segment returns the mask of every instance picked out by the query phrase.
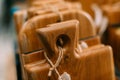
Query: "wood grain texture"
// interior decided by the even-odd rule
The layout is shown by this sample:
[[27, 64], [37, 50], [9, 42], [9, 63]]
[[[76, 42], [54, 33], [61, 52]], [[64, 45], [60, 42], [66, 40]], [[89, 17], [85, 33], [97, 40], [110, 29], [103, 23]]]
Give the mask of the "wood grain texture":
[[32, 52], [28, 54], [22, 54], [24, 64], [27, 64], [39, 61], [40, 60], [44, 59], [43, 50], [39, 50], [39, 51]]
[[[113, 59], [112, 54], [112, 50], [110, 46], [98, 45], [85, 49], [81, 52], [77, 52], [74, 50], [78, 47], [76, 45], [78, 44], [79, 34], [78, 25], [76, 21], [68, 21], [64, 22], [55, 24], [49, 25], [49, 27], [40, 29], [36, 31], [39, 33], [40, 40], [43, 42], [44, 47], [47, 52], [48, 55], [53, 55], [48, 57], [54, 62], [57, 58], [58, 54], [55, 52], [57, 52], [55, 44], [56, 44], [56, 38], [58, 38], [62, 33], [63, 37], [65, 34], [69, 39], [68, 38], [68, 42], [65, 46], [61, 47], [64, 49], [64, 56], [58, 68], [57, 68], [61, 75], [64, 71], [65, 71], [71, 75], [71, 79], [74, 80], [115, 80]], [[42, 62], [44, 63], [41, 63], [36, 66], [32, 67], [27, 67], [30, 65], [26, 65], [26, 68], [31, 76], [31, 80], [48, 80], [47, 73], [48, 75], [48, 71], [50, 67], [50, 65], [46, 62]], [[51, 78], [50, 76], [50, 79], [52, 80], [57, 80], [57, 76], [54, 72]], [[49, 53], [52, 51], [54, 53]], [[42, 39], [45, 38], [45, 40]], [[45, 44], [48, 43], [48, 45]], [[57, 28], [55, 27], [58, 26]], [[66, 58], [67, 55], [67, 60]], [[70, 43], [69, 41], [70, 39]], [[104, 59], [104, 63], [103, 61]]]
[[[22, 10], [15, 12], [14, 17], [15, 24], [17, 33], [18, 34], [22, 27], [25, 22], [30, 18], [32, 14], [29, 12], [33, 11], [34, 13], [34, 8], [36, 10], [40, 9], [44, 10], [45, 9], [45, 5], [44, 7], [45, 4], [49, 4], [50, 6], [50, 3], [55, 2], [56, 2], [55, 4], [58, 2], [60, 1], [57, 0], [57, 2], [56, 1], [49, 1], [36, 2], [39, 3], [39, 7], [37, 6], [31, 6], [27, 9]], [[42, 14], [47, 13], [45, 12], [43, 13], [42, 11]], [[43, 5], [43, 2], [45, 3]], [[42, 5], [40, 5], [41, 3]], [[26, 18], [27, 18], [27, 19], [26, 20]]]
[[[21, 52], [22, 53], [27, 53], [38, 50], [42, 48], [37, 35], [36, 34], [35, 30], [41, 27], [44, 27], [48, 24], [58, 22], [60, 19], [59, 15], [55, 13], [50, 13], [52, 14], [46, 14], [43, 16], [39, 16], [35, 17], [30, 20], [27, 21], [23, 27], [19, 35], [19, 40], [21, 48], [20, 46], [21, 49], [22, 47]], [[82, 21], [79, 22], [81, 22], [80, 26], [82, 27], [83, 24], [84, 26], [84, 27], [88, 27], [87, 30], [92, 29], [90, 31], [92, 32], [88, 33], [86, 34], [88, 35], [83, 35], [87, 37], [94, 36], [95, 34], [94, 26], [92, 25], [94, 25], [92, 21], [90, 20], [92, 20], [88, 14], [83, 11], [78, 11], [78, 13], [75, 9], [75, 11], [71, 10], [68, 11], [61, 12], [61, 13], [63, 16], [65, 21], [68, 20], [69, 20], [73, 19], [78, 18], [76, 14], [76, 13], [79, 14], [79, 12], [81, 16], [85, 16], [82, 18], [86, 18], [83, 20], [85, 20], [85, 24], [82, 23]], [[21, 61], [22, 63], [24, 61], [22, 57]], [[85, 33], [86, 31], [86, 30], [84, 31]], [[21, 64], [25, 65], [23, 63]], [[87, 24], [89, 25], [86, 25]], [[81, 30], [82, 32], [82, 29]]]
[[[19, 33], [22, 27], [22, 28], [24, 23], [29, 19], [29, 16], [30, 14], [29, 13], [27, 14], [27, 10], [22, 10], [22, 11], [19, 11], [15, 13], [14, 18], [15, 18], [16, 28], [17, 29], [17, 34], [19, 34]], [[33, 58], [33, 56], [39, 56], [40, 54], [37, 55], [31, 55], [32, 56], [32, 58], [29, 55], [20, 54], [21, 64], [22, 64], [22, 72], [24, 72], [22, 73], [23, 74], [23, 79], [27, 80], [27, 77], [26, 76], [27, 74], [26, 75], [24, 70], [24, 66], [23, 66], [26, 62], [29, 62], [29, 60]], [[61, 2], [61, 1], [48, 1], [48, 2], [43, 2], [43, 3], [41, 3], [39, 2], [39, 4], [42, 4], [41, 7], [44, 6], [45, 7], [45, 5], [43, 3], [46, 3], [46, 4], [52, 4], [53, 5], [53, 4], [57, 4], [58, 5], [57, 2]], [[46, 10], [42, 9], [42, 12], [37, 12], [38, 15], [44, 15], [45, 13], [49, 13], [49, 10], [47, 11]], [[78, 3], [71, 3], [75, 5], [72, 5], [71, 6], [69, 5], [69, 9], [71, 7], [71, 8], [76, 8], [79, 5]], [[62, 7], [62, 8], [60, 8], [60, 10], [63, 9], [64, 7], [63, 5], [61, 6], [60, 4], [58, 7]], [[38, 7], [37, 5], [33, 7]], [[27, 58], [30, 58], [30, 59], [27, 59]], [[66, 5], [65, 3], [64, 5]], [[38, 10], [35, 8], [35, 9]], [[36, 14], [35, 15], [36, 16]], [[61, 3], [60, 3], [61, 4]], [[63, 4], [63, 3], [62, 3]], [[68, 3], [67, 3], [68, 4]], [[39, 6], [40, 7], [40, 6]], [[68, 7], [68, 6], [67, 6]], [[80, 8], [79, 8], [80, 9]], [[33, 11], [34, 12], [34, 11]], [[51, 11], [50, 11], [51, 12]], [[53, 12], [53, 11], [52, 11]], [[29, 56], [29, 57], [28, 56]], [[38, 59], [38, 58], [37, 59]]]
[[[44, 49], [37, 51], [26, 54], [22, 54], [24, 65], [29, 64], [35, 62], [37, 62], [43, 60], [44, 57], [43, 52], [44, 50], [42, 50]], [[79, 40], [82, 41], [83, 41], [87, 43], [88, 47], [90, 47], [101, 44], [100, 38], [97, 36], [83, 40]]]
[[[58, 22], [60, 18], [59, 17], [58, 14], [55, 13], [47, 14], [43, 16], [37, 16], [37, 17], [35, 17], [27, 22], [26, 24], [24, 25], [23, 29], [21, 31], [19, 36], [20, 44], [22, 49], [21, 49], [21, 53], [28, 53], [32, 51], [35, 51], [41, 49], [42, 47], [41, 43], [39, 42], [38, 36], [37, 36], [35, 30], [41, 27], [45, 27], [47, 24], [50, 24], [50, 23], [55, 23], [55, 22]], [[94, 32], [94, 26], [93, 26], [93, 23], [92, 24], [90, 20], [92, 19], [89, 17], [89, 15], [84, 12], [81, 12], [81, 15], [85, 16], [84, 18], [86, 18], [85, 22], [87, 20], [87, 22], [86, 23], [88, 23], [89, 24], [89, 28], [87, 24], [86, 27], [88, 27], [87, 30], [91, 29], [91, 32], [90, 33], [88, 33], [88, 35], [84, 35], [90, 37], [90, 36], [94, 36], [95, 35], [95, 32]], [[64, 20], [70, 20], [70, 19], [74, 19], [74, 15], [75, 15], [76, 11], [75, 12], [70, 10], [69, 11], [65, 11], [60, 14], [63, 14]], [[85, 24], [82, 24], [82, 21], [80, 21], [81, 23], [80, 25], [84, 25], [83, 27], [85, 27]], [[23, 58], [22, 59], [21, 62], [24, 62]], [[24, 65], [24, 63], [21, 64]], [[83, 14], [85, 13], [86, 15]], [[76, 15], [76, 17], [78, 16]], [[88, 15], [87, 17], [86, 15]], [[86, 32], [86, 30], [84, 32]], [[68, 17], [71, 16], [71, 17]], [[46, 21], [48, 21], [46, 22]], [[81, 30], [82, 31], [82, 29]], [[93, 33], [91, 34], [91, 33]], [[82, 19], [81, 19], [82, 20]], [[86, 34], [86, 33], [85, 33]], [[82, 34], [81, 35], [82, 35]], [[35, 36], [36, 36], [36, 37]], [[22, 57], [22, 56], [21, 56]]]
[[[111, 60], [109, 59], [112, 59], [112, 55], [111, 57], [109, 53], [108, 55], [110, 48], [108, 47], [103, 47], [101, 48], [96, 48], [91, 50], [91, 49], [88, 51], [86, 51], [80, 54], [83, 54], [79, 56], [82, 56], [78, 58], [81, 58], [76, 60], [72, 61], [74, 60], [68, 60], [71, 62], [66, 62], [65, 60], [61, 61], [64, 62], [59, 65], [62, 65], [58, 67], [58, 71], [59, 70], [61, 74], [65, 71], [66, 71], [71, 74], [72, 80], [115, 80], [114, 75], [114, 71], [113, 62], [111, 65]], [[32, 80], [44, 80], [42, 79], [46, 80], [48, 79], [47, 75], [48, 73], [48, 69], [49, 71], [50, 65], [46, 62], [42, 63], [42, 61], [40, 65], [40, 61], [38, 65], [37, 63], [37, 65], [32, 67], [28, 67], [28, 66], [27, 64], [26, 68], [28, 71], [30, 76], [32, 76], [31, 79]], [[53, 73], [52, 77], [51, 78], [52, 80], [56, 80], [57, 78], [56, 74]], [[78, 61], [78, 60], [82, 63], [77, 63]], [[103, 59], [105, 59], [104, 61], [103, 63]], [[73, 57], [68, 57], [71, 58]], [[65, 67], [68, 66], [70, 67]], [[74, 68], [73, 66], [74, 64]], [[77, 77], [78, 76], [80, 77]]]
[[[32, 76], [31, 75], [32, 72], [34, 72], [30, 70], [34, 70], [36, 66], [38, 68], [41, 64], [45, 63], [43, 51], [41, 49], [40, 51], [32, 52], [28, 54], [21, 54], [23, 58], [23, 63], [25, 63], [21, 65], [24, 65], [23, 69], [25, 66], [25, 71], [27, 74], [28, 75], [24, 77], [28, 77], [29, 79], [29, 80], [33, 78], [27, 76]], [[88, 45], [88, 47], [92, 47], [96, 45], [98, 45], [100, 46], [96, 46], [96, 48], [104, 45], [100, 45], [98, 44], [101, 44], [100, 40], [101, 39], [97, 36], [83, 40], [80, 40], [86, 42]], [[38, 70], [39, 71], [37, 68], [36, 71]]]
[[[39, 33], [41, 42], [42, 42], [44, 48], [47, 53], [51, 53], [55, 54], [53, 53], [58, 53], [58, 46], [60, 46], [57, 42], [57, 39], [60, 37], [63, 41], [64, 39], [63, 44], [64, 42], [63, 46], [60, 47], [63, 47], [67, 53], [70, 53], [66, 51], [70, 51], [72, 52], [75, 48], [75, 46], [76, 48], [78, 43], [79, 45], [79, 26], [78, 28], [79, 24], [79, 21], [75, 20], [69, 20], [71, 21], [66, 21], [61, 23], [51, 24], [46, 27], [47, 28], [42, 28], [37, 31]], [[69, 47], [69, 50], [66, 49]]]
[[[72, 76], [72, 79], [74, 80], [78, 79], [83, 80], [114, 80], [114, 73], [112, 55], [112, 51], [109, 46], [105, 46], [100, 44], [100, 39], [97, 37], [86, 39], [87, 38], [93, 36], [95, 36], [94, 24], [91, 18], [86, 12], [79, 10], [70, 10], [65, 6], [66, 7], [60, 5], [60, 14], [62, 14], [62, 15], [64, 19], [63, 21], [72, 20], [70, 19], [75, 19], [79, 20], [80, 23], [79, 28], [79, 38], [86, 42], [90, 48], [89, 49], [85, 49], [80, 55], [79, 59], [74, 56], [70, 57], [73, 62], [70, 62], [70, 64], [64, 66], [60, 66], [58, 69], [61, 73], [62, 75], [64, 69], [69, 71]], [[21, 53], [20, 53], [23, 71], [24, 72], [28, 74], [24, 74], [25, 79], [23, 80], [47, 80], [48, 78], [46, 74], [47, 74], [50, 67], [50, 66], [45, 60], [43, 55], [43, 51], [40, 49], [43, 48], [42, 44], [43, 43], [39, 41], [39, 38], [36, 33], [36, 29], [44, 27], [47, 27], [48, 24], [57, 23], [60, 21], [60, 16], [57, 14], [48, 9], [44, 10], [39, 10], [40, 8], [39, 7], [37, 11], [37, 7], [43, 6], [44, 0], [43, 0], [43, 4], [42, 2], [41, 5], [36, 0], [36, 3], [32, 4], [35, 8], [35, 11], [31, 11], [28, 15], [32, 15], [33, 18], [28, 18], [31, 19], [27, 21], [22, 28], [21, 30], [19, 27], [23, 24], [22, 20], [24, 16], [21, 16], [24, 14], [22, 13], [19, 14], [19, 19], [21, 20], [16, 19], [21, 22], [18, 24], [18, 33], [20, 29], [19, 40], [21, 48]], [[66, 66], [72, 66], [71, 63], [75, 63], [80, 66], [79, 69], [76, 65], [75, 70], [77, 71], [72, 71], [75, 69], [69, 69], [74, 67], [71, 67], [68, 69], [67, 70]], [[54, 80], [57, 79], [57, 75], [55, 74], [54, 73], [50, 80]], [[79, 75], [78, 72], [80, 72], [80, 74], [79, 78], [74, 78], [74, 77], [77, 73], [77, 77]], [[65, 60], [61, 61], [64, 62], [61, 64], [66, 64]], [[52, 2], [51, 4], [55, 4], [59, 2], [56, 1], [56, 3]], [[66, 56], [67, 51], [64, 55]], [[51, 59], [54, 61], [55, 58]], [[103, 64], [103, 62], [104, 58], [105, 60]], [[94, 74], [97, 73], [98, 73], [99, 71], [99, 74]], [[87, 78], [86, 75], [89, 75]], [[72, 53], [74, 52], [70, 52], [68, 53]], [[89, 73], [92, 72], [93, 74]], [[59, 5], [57, 4], [58, 6], [59, 8]], [[95, 63], [97, 64], [92, 64]], [[23, 69], [25, 68], [26, 70]], [[100, 78], [103, 77], [105, 78]], [[84, 39], [85, 37], [85, 41]]]
[[[41, 49], [42, 47], [42, 46], [38, 44], [42, 44], [40, 43], [35, 31], [36, 29], [44, 27], [49, 24], [53, 23], [57, 23], [60, 19], [59, 15], [55, 13], [50, 13], [52, 14], [46, 14], [43, 16], [44, 15], [40, 16], [37, 16], [33, 18], [32, 19], [27, 21], [24, 26], [21, 30], [19, 37], [20, 46], [21, 50], [22, 53], [26, 53], [37, 50]], [[59, 14], [63, 15], [63, 21], [65, 21], [73, 19], [78, 19], [80, 23], [79, 28], [80, 28], [80, 32], [82, 32], [78, 35], [80, 35], [79, 37], [80, 39], [85, 38], [92, 36], [95, 36], [96, 35], [94, 27], [94, 24], [91, 18], [87, 13], [83, 11], [73, 10], [68, 10], [66, 11], [59, 12], [61, 13]], [[87, 29], [87, 33], [86, 31]]]
[[59, 2], [53, 3], [51, 5], [51, 2], [46, 4], [46, 6], [44, 5], [40, 5], [40, 2], [36, 2], [39, 3], [39, 6], [32, 6], [25, 10], [21, 10], [16, 12], [14, 15], [14, 19], [16, 28], [17, 34], [19, 33], [23, 25], [27, 20], [32, 18], [33, 17], [38, 15], [42, 15], [56, 12], [56, 13], [58, 12], [54, 10], [51, 8], [55, 7], [58, 9], [56, 10], [62, 11], [60, 10], [72, 9], [70, 8], [79, 9], [80, 11], [81, 7], [81, 4], [79, 3], [74, 2], [74, 3], [67, 2], [61, 3], [57, 3]]

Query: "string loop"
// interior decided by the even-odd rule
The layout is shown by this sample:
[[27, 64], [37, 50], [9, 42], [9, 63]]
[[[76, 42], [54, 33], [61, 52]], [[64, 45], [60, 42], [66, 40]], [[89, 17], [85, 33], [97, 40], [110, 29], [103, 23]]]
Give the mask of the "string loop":
[[59, 78], [61, 77], [59, 72], [58, 72], [57, 68], [59, 65], [63, 57], [63, 51], [61, 47], [58, 47], [59, 51], [59, 55], [57, 60], [55, 64], [53, 64], [53, 63], [48, 57], [45, 51], [44, 54], [44, 55], [46, 59], [49, 63], [51, 66], [50, 70], [49, 68], [48, 76], [51, 77], [53, 70], [55, 71]]

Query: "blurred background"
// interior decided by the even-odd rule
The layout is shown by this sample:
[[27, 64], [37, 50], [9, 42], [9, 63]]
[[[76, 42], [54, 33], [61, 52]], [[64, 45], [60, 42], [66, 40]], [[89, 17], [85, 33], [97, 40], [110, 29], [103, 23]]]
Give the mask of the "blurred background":
[[[20, 69], [18, 53], [17, 48], [18, 44], [17, 43], [16, 31], [13, 17], [15, 12], [22, 9], [26, 8], [27, 4], [27, 1], [25, 0], [0, 0], [0, 80], [21, 80], [21, 69]], [[93, 3], [95, 3], [99, 5], [108, 4], [108, 3], [111, 4], [114, 2], [118, 1], [120, 0], [78, 0], [81, 1], [82, 5], [84, 10], [88, 12], [92, 17], [93, 19], [95, 18], [93, 12], [90, 10], [92, 2]], [[116, 70], [116, 75], [120, 75], [117, 69]], [[76, 1], [74, 0], [68, 0], [71, 1]], [[88, 5], [86, 7], [86, 4], [90, 4]]]
[[[16, 69], [19, 68], [17, 71], [18, 71], [20, 75], [20, 71], [19, 58], [17, 53], [16, 55], [16, 49], [15, 49], [17, 44], [16, 43], [16, 33], [14, 24], [13, 15], [15, 11], [16, 13], [16, 11], [21, 9], [23, 4], [24, 6], [25, 4], [25, 0], [0, 0], [0, 80], [17, 80], [17, 74]], [[21, 77], [19, 77], [18, 80], [21, 80]]]

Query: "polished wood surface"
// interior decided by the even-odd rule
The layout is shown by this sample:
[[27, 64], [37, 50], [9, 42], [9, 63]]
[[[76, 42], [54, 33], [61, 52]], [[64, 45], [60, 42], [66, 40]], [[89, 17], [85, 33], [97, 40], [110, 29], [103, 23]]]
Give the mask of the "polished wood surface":
[[[29, 64], [30, 63], [39, 61], [43, 59], [44, 57], [43, 52], [44, 50], [42, 48], [41, 50], [33, 52], [26, 54], [22, 54], [23, 58], [24, 64]], [[93, 37], [83, 40], [79, 40], [82, 41], [86, 42], [89, 47], [95, 46], [96, 45], [101, 44], [100, 37], [96, 36], [94, 37]]]
[[[20, 46], [21, 50], [22, 53], [26, 53], [37, 50], [41, 49], [42, 47], [42, 46], [38, 44], [42, 44], [40, 43], [35, 31], [36, 29], [44, 27], [48, 24], [55, 23], [59, 21], [60, 21], [60, 17], [59, 15], [55, 13], [50, 13], [52, 14], [46, 14], [43, 16], [44, 15], [40, 16], [37, 16], [26, 22], [24, 26], [21, 30], [19, 37]], [[80, 32], [79, 37], [80, 39], [85, 38], [92, 36], [95, 36], [96, 35], [94, 27], [94, 24], [91, 18], [87, 13], [83, 11], [72, 10], [68, 10], [66, 11], [60, 12], [62, 16], [63, 14], [63, 21], [74, 19], [75, 19], [79, 20], [80, 24], [79, 26]], [[87, 33], [86, 31], [87, 29]]]
[[[28, 74], [29, 73], [31, 69], [29, 69], [30, 67], [34, 69], [36, 67], [39, 65], [40, 65], [45, 62], [44, 57], [43, 50], [39, 50], [39, 51], [32, 52], [27, 54], [21, 54], [23, 58], [23, 63], [25, 64], [21, 64], [25, 66], [25, 72], [27, 72], [28, 76], [29, 75], [31, 74]], [[92, 37], [84, 40], [80, 40], [86, 42], [89, 47], [90, 47], [101, 44], [100, 39], [98, 36], [94, 36], [96, 37]], [[28, 77], [27, 75], [26, 77]], [[99, 46], [98, 45], [98, 47], [99, 47]]]
[[[27, 10], [19, 11], [15, 14], [15, 18], [18, 35], [18, 37], [20, 48], [20, 54], [23, 76], [23, 80], [48, 80], [48, 76], [47, 76], [49, 68], [51, 67], [45, 59], [44, 54], [46, 50], [47, 54], [53, 62], [55, 62], [58, 56], [58, 50], [57, 46], [59, 45], [56, 40], [60, 37], [63, 36], [63, 42], [65, 38], [65, 45], [61, 46], [64, 50], [64, 57], [58, 68], [58, 70], [61, 74], [65, 71], [69, 73], [71, 76], [72, 80], [115, 80], [114, 67], [112, 54], [112, 50], [110, 46], [106, 46], [102, 44], [101, 45], [100, 39], [96, 34], [94, 22], [89, 14], [82, 10], [81, 5], [81, 3], [75, 3], [67, 2], [56, 0], [50, 0], [46, 1], [42, 0], [41, 1], [37, 0], [35, 1], [34, 1], [29, 4], [29, 8]], [[82, 51], [78, 49], [76, 52], [76, 50], [82, 41], [83, 41], [88, 44], [88, 48], [82, 50]], [[52, 80], [56, 80], [58, 78], [56, 74], [54, 73], [53, 73], [50, 79]], [[84, 9], [86, 8], [83, 5]], [[89, 0], [88, 3], [89, 5]], [[65, 66], [70, 66], [68, 67]]]
[[[74, 2], [72, 3], [68, 2], [60, 3], [58, 3], [57, 2], [53, 4], [49, 3], [50, 4], [47, 3], [45, 7], [45, 5], [37, 6], [32, 6], [26, 10], [22, 10], [15, 12], [14, 17], [15, 24], [16, 28], [17, 34], [19, 33], [22, 27], [25, 22], [33, 17], [40, 15], [42, 15], [52, 13], [56, 13], [57, 15], [58, 11], [65, 10], [73, 8], [74, 9], [79, 9], [80, 11], [81, 7], [81, 4], [79, 3]], [[38, 3], [40, 3], [39, 1]]]
[[[50, 0], [52, 1], [43, 1], [37, 2], [39, 5], [40, 6], [36, 6], [36, 5], [28, 7], [28, 10], [26, 7], [26, 9], [15, 12], [14, 17], [15, 24], [16, 28], [17, 34], [19, 33], [24, 23], [31, 17], [31, 12], [30, 14], [31, 11], [34, 12], [33, 10], [36, 9], [34, 10], [39, 10], [40, 9], [44, 10], [45, 7], [46, 9], [48, 3], [50, 6], [51, 3], [57, 4], [59, 1], [58, 0], [54, 1]], [[45, 6], [46, 3], [46, 7]], [[54, 2], [55, 2], [56, 3], [54, 3]], [[42, 13], [43, 15], [43, 12]], [[45, 13], [45, 12], [44, 11], [44, 13]]]
[[[30, 13], [28, 13], [29, 12], [29, 10], [27, 11], [27, 10], [19, 11], [14, 16], [16, 22], [15, 23], [16, 23], [16, 29], [17, 29], [17, 32], [19, 36], [19, 33], [21, 31], [21, 28], [23, 28], [23, 27], [25, 28], [23, 25], [23, 24], [26, 24], [27, 21], [29, 20], [29, 15], [30, 15]], [[24, 72], [22, 73], [23, 74], [23, 79], [27, 80], [27, 74], [25, 74], [26, 72], [24, 71], [24, 64], [26, 64], [27, 62], [29, 62], [28, 60], [30, 60], [31, 58], [29, 57], [29, 55], [26, 55], [26, 54], [19, 54], [20, 55], [21, 63], [22, 64], [22, 72]], [[81, 5], [80, 6], [78, 6], [79, 5], [79, 3], [72, 3], [72, 4], [71, 3], [66, 3], [67, 4], [67, 6], [65, 6], [66, 8], [68, 7], [68, 8], [74, 8], [75, 9], [75, 8], [81, 9]], [[45, 11], [43, 10], [43, 11], [41, 10], [39, 13], [39, 10], [37, 10], [37, 7], [40, 7], [39, 5], [41, 4], [38, 5], [34, 5], [36, 11], [37, 11], [34, 16], [36, 16], [36, 13], [37, 15], [41, 15], [41, 16], [47, 13], [46, 9]], [[57, 4], [57, 2], [54, 3], [54, 1], [52, 2], [50, 1], [50, 3], [49, 3], [49, 0], [48, 3], [43, 1], [43, 3], [41, 3], [42, 5], [41, 5], [41, 8], [43, 6], [45, 7], [45, 5], [43, 5], [43, 3], [47, 3], [47, 4]], [[54, 21], [57, 22], [60, 21], [60, 18], [59, 15], [55, 12], [56, 15], [58, 15], [58, 17], [57, 17], [58, 21]], [[31, 53], [31, 52], [34, 52], [34, 49], [29, 52], [25, 52], [25, 53]], [[64, 6], [62, 6], [60, 5], [61, 8], [60, 9], [62, 9], [63, 8], [64, 9]], [[24, 36], [25, 41], [26, 41], [25, 36]], [[32, 59], [34, 55], [31, 55], [32, 56]], [[32, 11], [32, 13], [35, 11]], [[20, 52], [21, 52], [21, 49], [20, 49]], [[69, 4], [71, 4], [70, 6]], [[74, 4], [73, 6], [72, 4]], [[29, 39], [27, 39], [28, 41]], [[38, 55], [40, 55], [39, 53]], [[48, 12], [49, 12], [49, 9]], [[27, 44], [24, 44], [27, 45]], [[30, 58], [30, 59], [27, 58]], [[88, 22], [89, 23], [89, 21]], [[90, 22], [90, 23], [92, 23]], [[31, 29], [31, 30], [33, 30]], [[22, 43], [21, 41], [20, 41]], [[36, 57], [36, 55], [35, 56]], [[63, 4], [63, 3], [62, 3]], [[68, 5], [69, 5], [69, 6]], [[58, 6], [59, 7], [59, 6]], [[59, 9], [59, 8], [58, 8]], [[41, 11], [42, 11], [42, 12]], [[54, 11], [53, 12], [54, 12]], [[93, 25], [92, 25], [93, 26]], [[26, 31], [27, 32], [27, 31]], [[29, 31], [28, 32], [29, 32]], [[23, 33], [24, 34], [24, 33]], [[34, 40], [35, 41], [35, 40]], [[24, 42], [24, 41], [23, 42]], [[26, 42], [25, 42], [26, 43]], [[34, 47], [34, 46], [33, 46]], [[35, 51], [36, 51], [36, 50]], [[37, 59], [38, 59], [38, 58]]]
[[[24, 61], [22, 55], [24, 52], [25, 54], [28, 53], [38, 50], [37, 51], [42, 48], [43, 48], [36, 33], [36, 29], [43, 27], [44, 27], [48, 24], [55, 23], [59, 21], [60, 21], [60, 17], [59, 15], [55, 13], [50, 13], [52, 14], [46, 14], [43, 16], [44, 15], [38, 16], [37, 16], [33, 18], [32, 19], [27, 21], [22, 28], [20, 33], [19, 36], [20, 51], [21, 51], [20, 55], [21, 57], [21, 61], [22, 65], [24, 65]], [[94, 25], [91, 18], [86, 12], [82, 11], [72, 10], [67, 10], [69, 11], [64, 11], [60, 13], [63, 15], [64, 22], [65, 21], [73, 19], [78, 18], [81, 23], [80, 25], [79, 25], [81, 29], [79, 30], [81, 31], [80, 36], [81, 40], [83, 38], [91, 37], [89, 36], [93, 36], [97, 35], [95, 33]], [[81, 22], [84, 21], [83, 23]], [[81, 27], [83, 26], [84, 28]], [[87, 28], [87, 33], [86, 31]], [[85, 32], [82, 32], [83, 31]], [[24, 73], [24, 70], [23, 71]]]
[[[62, 38], [65, 45], [61, 46], [62, 47], [64, 50], [64, 56], [58, 68], [57, 68], [61, 75], [64, 71], [65, 71], [71, 75], [71, 79], [74, 80], [115, 80], [114, 69], [112, 54], [112, 50], [111, 50], [110, 46], [98, 45], [84, 49], [81, 53], [80, 50], [77, 52], [74, 50], [79, 47], [76, 46], [80, 43], [78, 42], [79, 38], [79, 32], [78, 21], [74, 20], [72, 21], [68, 21], [60, 23], [48, 25], [48, 27], [37, 30], [38, 33], [41, 41], [42, 41], [44, 48], [47, 53], [48, 56], [49, 54], [49, 58], [54, 62], [57, 59], [58, 55], [57, 53], [59, 49], [56, 47], [61, 45], [57, 44], [56, 42], [59, 37], [59, 35], [61, 39]], [[51, 66], [47, 63], [49, 62], [43, 61], [41, 59], [41, 63], [37, 65], [32, 67], [32, 65], [30, 68], [30, 65], [26, 65], [26, 69], [28, 70], [28, 74], [33, 75], [32, 77], [31, 75], [31, 79], [41, 80], [42, 79], [47, 80], [48, 78], [48, 71], [50, 67]], [[55, 80], [57, 79], [57, 76], [54, 72], [50, 78], [50, 79]], [[63, 37], [60, 36], [65, 36]], [[67, 60], [66, 58], [67, 55]], [[104, 59], [104, 64], [103, 62]], [[70, 67], [65, 67], [68, 66]], [[65, 43], [64, 41], [65, 39]]]

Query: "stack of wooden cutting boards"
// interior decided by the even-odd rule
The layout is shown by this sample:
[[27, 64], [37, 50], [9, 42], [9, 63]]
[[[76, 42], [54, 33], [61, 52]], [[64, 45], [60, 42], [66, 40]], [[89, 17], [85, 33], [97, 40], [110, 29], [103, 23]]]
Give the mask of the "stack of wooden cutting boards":
[[81, 4], [76, 2], [66, 2], [62, 0], [37, 0], [33, 1], [31, 0], [29, 7], [27, 9], [16, 12], [14, 16], [16, 27], [19, 44], [19, 48], [20, 52], [19, 54], [21, 63], [23, 80], [115, 80], [113, 57], [112, 50], [110, 46], [102, 44], [100, 40], [99, 36], [96, 35], [96, 32], [94, 23], [90, 15], [83, 10]]

